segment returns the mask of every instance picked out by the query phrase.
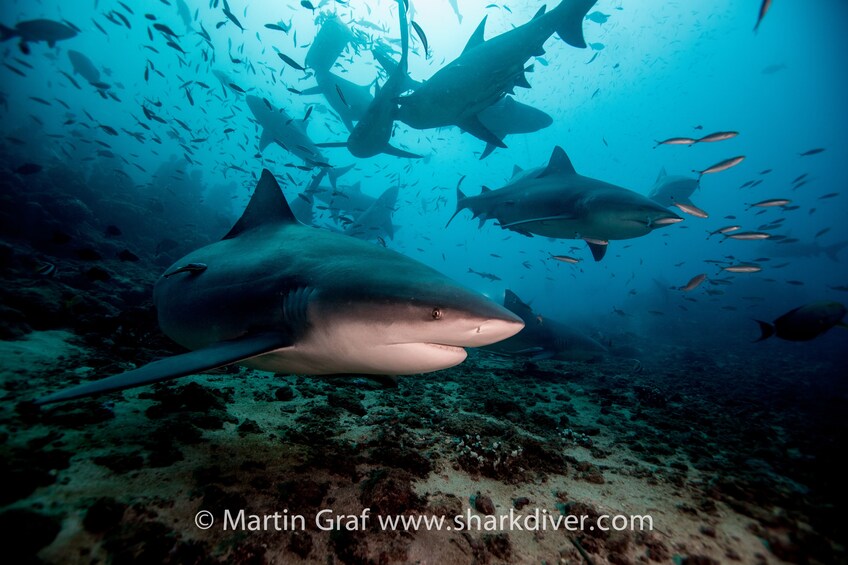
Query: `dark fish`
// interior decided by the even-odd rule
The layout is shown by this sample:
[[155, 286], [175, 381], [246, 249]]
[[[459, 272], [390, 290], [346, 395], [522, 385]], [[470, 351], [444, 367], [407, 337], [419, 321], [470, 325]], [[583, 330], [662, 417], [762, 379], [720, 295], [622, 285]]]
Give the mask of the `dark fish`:
[[174, 38], [178, 38], [178, 35], [172, 30], [167, 25], [159, 23], [154, 23], [153, 28], [159, 31], [166, 35], [170, 36]]
[[809, 156], [821, 153], [825, 151], [825, 148], [815, 148], [804, 152], [799, 155], [802, 156]]
[[816, 302], [793, 309], [780, 317], [771, 324], [756, 319], [760, 327], [761, 337], [755, 341], [762, 341], [772, 336], [776, 336], [782, 339], [792, 341], [806, 341], [816, 338], [835, 326], [846, 327], [842, 320], [848, 312], [843, 304], [835, 302]]
[[313, 108], [313, 106], [309, 106], [302, 120], [302, 121], [306, 121], [309, 117], [312, 112]]
[[42, 166], [32, 163], [27, 163], [22, 165], [15, 169], [15, 173], [22, 175], [29, 175], [37, 173], [42, 170]]
[[298, 70], [305, 71], [305, 68], [286, 55], [282, 53], [278, 53], [278, 56], [286, 63], [290, 66]]
[[410, 23], [421, 41], [424, 47], [425, 51], [425, 58], [429, 58], [429, 50], [428, 41], [423, 29], [422, 29], [418, 23], [413, 20]]
[[761, 4], [759, 12], [757, 21], [754, 28], [754, 32], [757, 32], [760, 25], [767, 12], [771, 6], [772, 0], [762, 0], [762, 4]]
[[302, 0], [300, 3], [302, 7], [312, 10], [314, 12], [316, 8], [315, 7], [309, 0]]
[[336, 90], [339, 97], [343, 104], [348, 108], [350, 108], [350, 106], [345, 99], [345, 98], [338, 84], [336, 84]]
[[118, 133], [115, 129], [110, 126], [101, 124], [98, 127], [108, 134], [113, 136], [117, 136], [119, 134]]

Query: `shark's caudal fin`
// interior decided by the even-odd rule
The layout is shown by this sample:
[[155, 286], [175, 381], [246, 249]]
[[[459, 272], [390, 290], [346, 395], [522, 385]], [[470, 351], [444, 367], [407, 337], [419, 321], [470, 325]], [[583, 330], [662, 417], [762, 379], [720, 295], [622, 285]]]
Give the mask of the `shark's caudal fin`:
[[583, 35], [583, 21], [589, 11], [595, 4], [597, 0], [562, 0], [562, 2], [549, 14], [556, 17], [556, 29], [557, 33], [565, 42], [574, 47], [583, 48], [588, 47]]
[[759, 342], [772, 337], [775, 333], [775, 328], [772, 324], [758, 320], [754, 320], [759, 324], [759, 328], [761, 332], [761, 336], [755, 342]]
[[39, 398], [34, 403], [41, 405], [122, 390], [177, 378], [231, 364], [284, 347], [291, 344], [290, 338], [283, 333], [265, 333], [215, 344], [206, 348], [152, 362], [140, 368], [107, 378], [83, 384]]
[[327, 169], [321, 169], [327, 171], [330, 183], [333, 188], [336, 188], [338, 178], [345, 174], [351, 170], [355, 167], [355, 162], [345, 167], [335, 167]]
[[0, 24], [0, 41], [5, 41], [10, 39], [16, 36], [20, 34], [14, 29], [8, 27], [4, 25]]
[[299, 223], [295, 217], [272, 173], [268, 169], [263, 169], [260, 179], [252, 196], [244, 212], [241, 217], [223, 239], [230, 239], [259, 226], [271, 223]]
[[456, 189], [457, 197], [457, 207], [454, 213], [447, 222], [445, 227], [447, 228], [451, 222], [456, 216], [461, 211], [467, 206], [463, 203], [466, 199], [466, 195], [462, 192], [460, 187], [466, 177], [467, 176], [463, 175], [458, 182]]

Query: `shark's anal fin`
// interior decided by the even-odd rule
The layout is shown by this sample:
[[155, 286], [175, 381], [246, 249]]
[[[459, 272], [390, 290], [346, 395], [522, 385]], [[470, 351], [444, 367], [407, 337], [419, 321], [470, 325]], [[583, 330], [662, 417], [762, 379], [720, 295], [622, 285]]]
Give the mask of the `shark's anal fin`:
[[291, 339], [284, 333], [263, 333], [242, 338], [218, 343], [202, 349], [156, 361], [134, 370], [103, 379], [83, 384], [39, 398], [34, 403], [41, 405], [122, 390], [177, 378], [216, 368], [234, 363], [291, 345]]
[[608, 246], [607, 244], [600, 244], [587, 241], [587, 244], [592, 254], [595, 261], [598, 262], [602, 260], [607, 250]]

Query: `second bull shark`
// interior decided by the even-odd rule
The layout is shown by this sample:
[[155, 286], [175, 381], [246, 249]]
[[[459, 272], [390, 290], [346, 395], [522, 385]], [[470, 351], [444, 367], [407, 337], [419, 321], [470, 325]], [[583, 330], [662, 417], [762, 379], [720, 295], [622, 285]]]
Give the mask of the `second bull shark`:
[[457, 209], [447, 224], [463, 209], [469, 208], [482, 225], [488, 219], [496, 219], [501, 227], [527, 235], [535, 235], [563, 239], [585, 239], [596, 261], [600, 261], [606, 252], [609, 241], [634, 238], [648, 234], [655, 229], [682, 221], [681, 217], [648, 198], [628, 189], [578, 174], [564, 150], [558, 145], [553, 151], [547, 166], [520, 172], [503, 188], [492, 190], [484, 186], [481, 195], [466, 197], [457, 186]]

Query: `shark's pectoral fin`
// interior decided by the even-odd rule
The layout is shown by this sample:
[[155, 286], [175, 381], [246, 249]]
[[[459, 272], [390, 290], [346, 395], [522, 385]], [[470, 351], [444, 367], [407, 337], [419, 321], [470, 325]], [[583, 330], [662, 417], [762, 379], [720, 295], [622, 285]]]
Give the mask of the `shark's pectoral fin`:
[[323, 94], [323, 91], [320, 85], [308, 88], [304, 90], [300, 91], [300, 95], [314, 95]]
[[100, 380], [83, 384], [36, 399], [36, 404], [40, 405], [122, 390], [177, 378], [239, 362], [265, 353], [291, 345], [292, 341], [288, 335], [281, 333], [264, 333], [218, 343], [206, 348], [152, 362], [140, 368]]
[[592, 253], [594, 260], [597, 262], [601, 261], [605, 255], [609, 244], [603, 243], [596, 243], [587, 241], [587, 245]]
[[270, 133], [270, 130], [264, 127], [259, 141], [259, 149], [261, 153], [265, 148], [272, 143], [276, 141], [275, 140], [272, 133]]
[[480, 120], [478, 114], [465, 119], [461, 123], [455, 124], [461, 129], [480, 139], [497, 147], [503, 148], [507, 147], [502, 140], [485, 126]]
[[423, 158], [423, 156], [418, 154], [412, 153], [395, 147], [387, 143], [382, 152], [386, 154], [398, 157], [405, 158]]
[[485, 158], [491, 154], [496, 148], [496, 146], [491, 143], [487, 143], [486, 146], [479, 159], [481, 160]]

